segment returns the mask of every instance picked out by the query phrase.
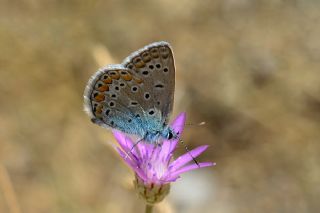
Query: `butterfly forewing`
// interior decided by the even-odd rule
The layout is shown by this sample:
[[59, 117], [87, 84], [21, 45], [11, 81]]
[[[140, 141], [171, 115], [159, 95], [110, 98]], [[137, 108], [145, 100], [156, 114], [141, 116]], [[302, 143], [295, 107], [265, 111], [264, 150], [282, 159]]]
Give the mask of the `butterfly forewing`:
[[166, 120], [171, 112], [172, 111], [174, 95], [175, 79], [175, 71], [174, 60], [172, 50], [170, 46], [167, 42], [156, 42], [145, 47], [135, 52], [128, 57], [124, 60], [123, 65], [137, 75], [143, 81], [141, 84], [142, 96], [137, 97], [139, 102], [144, 111], [148, 113], [154, 109], [161, 112], [161, 116]]

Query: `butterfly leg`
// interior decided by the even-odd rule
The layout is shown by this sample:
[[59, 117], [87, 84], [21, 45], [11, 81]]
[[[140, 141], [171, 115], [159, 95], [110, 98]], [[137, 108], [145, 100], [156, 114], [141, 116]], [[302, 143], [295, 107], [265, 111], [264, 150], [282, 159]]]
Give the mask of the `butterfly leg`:
[[129, 152], [126, 153], [126, 155], [125, 159], [130, 155], [128, 154], [132, 154], [132, 152], [137, 145], [142, 141], [144, 140], [142, 139], [138, 140], [138, 141], [134, 143]]

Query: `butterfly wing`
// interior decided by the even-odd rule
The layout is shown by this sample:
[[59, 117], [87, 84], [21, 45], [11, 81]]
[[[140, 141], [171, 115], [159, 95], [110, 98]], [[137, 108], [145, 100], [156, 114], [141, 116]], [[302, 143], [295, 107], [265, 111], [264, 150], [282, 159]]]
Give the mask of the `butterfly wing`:
[[88, 83], [84, 94], [85, 106], [85, 110], [88, 114], [93, 122], [104, 127], [117, 129], [126, 133], [138, 135], [142, 137], [145, 133], [141, 126], [142, 120], [136, 117], [136, 113], [142, 114], [142, 110], [138, 106], [138, 102], [132, 100], [132, 95], [131, 93], [132, 87], [139, 87], [138, 80], [131, 72], [131, 71], [125, 68], [121, 65], [109, 65], [97, 71], [90, 79]]
[[164, 123], [166, 124], [169, 113], [172, 111], [175, 80], [175, 71], [173, 55], [170, 45], [165, 42], [155, 42], [133, 53], [125, 59], [123, 63], [119, 65], [110, 65], [100, 69], [91, 77], [87, 85], [84, 96], [85, 100], [85, 109], [93, 122], [104, 127], [117, 129], [124, 132], [137, 135], [143, 138], [147, 133], [161, 131]]
[[150, 44], [139, 50], [133, 53], [122, 62], [123, 66], [131, 70], [138, 77], [144, 81], [141, 84], [141, 90], [142, 96], [137, 97], [138, 101], [145, 112], [160, 112], [162, 117], [166, 123], [170, 113], [172, 112], [174, 96], [175, 78], [175, 69], [173, 53], [172, 49], [169, 43], [161, 41], [163, 42], [157, 42]]

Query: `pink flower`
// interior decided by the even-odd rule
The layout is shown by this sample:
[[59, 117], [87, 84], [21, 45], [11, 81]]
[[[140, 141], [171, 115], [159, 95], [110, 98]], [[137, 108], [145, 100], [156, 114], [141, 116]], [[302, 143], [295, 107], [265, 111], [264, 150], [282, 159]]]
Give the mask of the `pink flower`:
[[[184, 154], [174, 160], [173, 155], [179, 141], [178, 139], [164, 140], [160, 146], [142, 141], [137, 144], [134, 149], [132, 149], [134, 142], [126, 135], [118, 131], [114, 130], [113, 133], [120, 146], [116, 148], [119, 153], [128, 166], [132, 168], [136, 175], [136, 187], [140, 190], [140, 194], [150, 203], [160, 202], [169, 191], [169, 183], [176, 181], [182, 173], [192, 170], [215, 165], [215, 163], [209, 162], [204, 162], [196, 164], [193, 159], [197, 157], [207, 149], [209, 145], [203, 145], [196, 148], [187, 153]], [[175, 132], [179, 132], [181, 136], [184, 127], [186, 117], [186, 113], [181, 113], [173, 122], [170, 126]], [[164, 193], [157, 193], [162, 190]], [[151, 196], [147, 196], [148, 192]]]

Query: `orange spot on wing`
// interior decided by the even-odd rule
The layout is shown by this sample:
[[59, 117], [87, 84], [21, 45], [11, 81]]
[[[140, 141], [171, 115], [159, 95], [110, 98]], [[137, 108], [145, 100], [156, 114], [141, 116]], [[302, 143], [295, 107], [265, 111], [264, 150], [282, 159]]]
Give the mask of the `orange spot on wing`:
[[96, 112], [95, 110], [96, 114], [101, 114], [102, 112], [103, 107], [104, 106], [100, 105], [96, 108]]
[[97, 89], [97, 90], [101, 92], [109, 91], [109, 86], [108, 85], [104, 85], [100, 87]]
[[133, 69], [134, 67], [135, 66], [131, 63], [130, 63], [126, 66], [130, 69]]
[[97, 102], [101, 102], [101, 101], [105, 100], [105, 98], [104, 94], [99, 94], [95, 97], [94, 98]]
[[148, 52], [145, 52], [141, 54], [142, 58], [143, 61], [147, 63], [147, 62], [151, 61], [152, 58], [151, 57]]
[[169, 53], [169, 49], [166, 47], [160, 47], [160, 50], [159, 48], [161, 56], [166, 59], [167, 57], [168, 59]]
[[114, 79], [119, 80], [120, 79], [120, 75], [117, 71], [115, 74], [111, 75], [111, 78]]
[[111, 84], [112, 83], [112, 79], [109, 75], [107, 78], [102, 80], [104, 83]]
[[128, 74], [124, 74], [126, 75], [122, 75], [121, 78], [126, 81], [131, 81], [132, 79], [132, 75]]
[[133, 59], [133, 62], [136, 68], [140, 68], [145, 67], [145, 63], [143, 61], [140, 57], [137, 57]]
[[157, 48], [153, 48], [150, 50], [152, 57], [157, 58], [159, 57], [159, 53]]
[[137, 78], [135, 79], [136, 83], [140, 84], [144, 81], [141, 79]]

